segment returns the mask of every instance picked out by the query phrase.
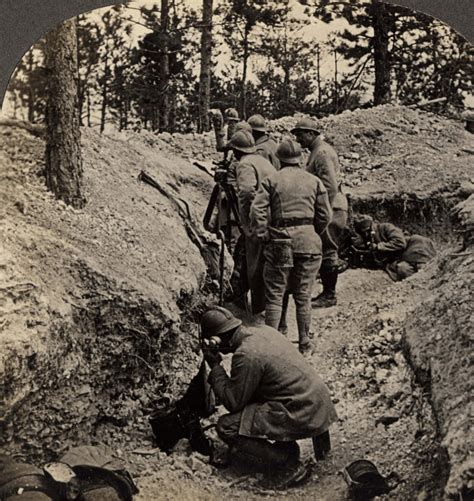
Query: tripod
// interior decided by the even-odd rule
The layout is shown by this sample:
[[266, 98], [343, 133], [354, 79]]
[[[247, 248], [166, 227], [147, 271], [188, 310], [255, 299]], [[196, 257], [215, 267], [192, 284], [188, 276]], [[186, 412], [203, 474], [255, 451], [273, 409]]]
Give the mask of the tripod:
[[[225, 161], [217, 165], [214, 177], [216, 183], [212, 191], [209, 202], [204, 215], [203, 222], [204, 227], [207, 231], [219, 233], [222, 229], [222, 215], [224, 215], [226, 223], [224, 233], [226, 244], [230, 250], [232, 235], [232, 221], [234, 221], [241, 233], [241, 228], [237, 197], [234, 187], [227, 182], [227, 178], [229, 163]], [[211, 218], [217, 208], [217, 229], [210, 226]]]

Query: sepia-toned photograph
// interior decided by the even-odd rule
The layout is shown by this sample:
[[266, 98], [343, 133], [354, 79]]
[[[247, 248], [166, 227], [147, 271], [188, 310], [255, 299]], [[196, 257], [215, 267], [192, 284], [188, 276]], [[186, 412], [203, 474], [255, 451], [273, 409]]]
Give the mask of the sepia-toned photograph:
[[278, 499], [328, 501], [370, 500], [465, 501], [474, 499], [473, 433], [474, 121], [474, 48], [465, 34], [429, 14], [379, 0], [135, 0], [86, 11], [49, 28], [19, 60], [0, 99], [0, 501], [198, 501]]

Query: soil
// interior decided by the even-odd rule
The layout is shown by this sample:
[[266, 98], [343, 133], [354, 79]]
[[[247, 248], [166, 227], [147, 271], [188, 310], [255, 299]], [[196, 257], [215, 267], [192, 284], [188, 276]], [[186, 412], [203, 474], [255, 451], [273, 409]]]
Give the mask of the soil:
[[[189, 202], [192, 220], [204, 242], [214, 241], [199, 225], [213, 182], [189, 160], [216, 158], [212, 134], [98, 133], [83, 129], [87, 207], [76, 211], [56, 200], [44, 187], [43, 140], [14, 125], [0, 126], [1, 223], [0, 284], [0, 366], [4, 383], [0, 400], [3, 451], [39, 464], [56, 457], [70, 446], [101, 442], [109, 445], [128, 462], [141, 490], [136, 499], [203, 499], [275, 497], [345, 500], [348, 492], [339, 470], [359, 457], [372, 460], [384, 475], [395, 471], [401, 481], [385, 499], [442, 499], [445, 491], [453, 497], [473, 487], [468, 434], [469, 397], [472, 392], [469, 361], [471, 338], [474, 202], [471, 167], [474, 145], [462, 124], [416, 110], [384, 105], [372, 110], [361, 110], [321, 120], [322, 129], [341, 155], [346, 187], [355, 212], [366, 212], [407, 229], [431, 234], [439, 244], [440, 258], [403, 283], [393, 283], [383, 271], [347, 270], [340, 278], [337, 307], [313, 311], [315, 352], [309, 359], [331, 389], [340, 418], [331, 431], [333, 450], [329, 460], [317, 465], [307, 485], [283, 493], [261, 491], [258, 476], [213, 469], [206, 458], [192, 451], [184, 439], [170, 456], [154, 449], [146, 416], [157, 405], [176, 400], [198, 368], [196, 321], [207, 304], [216, 303], [216, 289], [199, 249], [191, 239], [173, 201], [136, 179], [143, 169], [172, 194]], [[286, 133], [298, 119], [291, 117], [271, 123], [276, 134]], [[297, 340], [293, 306], [289, 314], [291, 339]], [[304, 458], [313, 456], [311, 441], [301, 441]], [[452, 207], [457, 205], [461, 226], [451, 216]]]

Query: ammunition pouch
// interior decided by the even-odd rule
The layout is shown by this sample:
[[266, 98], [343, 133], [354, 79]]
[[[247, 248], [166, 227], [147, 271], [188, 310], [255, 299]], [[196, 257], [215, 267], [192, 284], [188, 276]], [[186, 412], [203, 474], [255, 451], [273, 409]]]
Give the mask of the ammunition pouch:
[[291, 268], [294, 266], [293, 259], [293, 255], [292, 240], [288, 238], [275, 238], [270, 240], [266, 243], [264, 251], [265, 259], [269, 261], [277, 268]]

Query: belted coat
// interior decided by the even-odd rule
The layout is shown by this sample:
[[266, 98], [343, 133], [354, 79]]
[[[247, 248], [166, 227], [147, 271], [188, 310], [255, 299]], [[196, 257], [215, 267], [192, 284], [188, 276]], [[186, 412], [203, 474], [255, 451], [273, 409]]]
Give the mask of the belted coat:
[[262, 243], [257, 238], [254, 228], [251, 227], [250, 218], [250, 208], [257, 192], [263, 180], [276, 171], [271, 163], [260, 155], [254, 153], [245, 155], [242, 157], [236, 166], [236, 187], [239, 209], [239, 213], [243, 234], [244, 232], [247, 275], [248, 282], [252, 297], [252, 312], [255, 314], [264, 310], [265, 300], [263, 274], [264, 260]]
[[304, 225], [288, 225], [281, 229], [292, 241], [293, 254], [321, 254], [321, 240], [319, 236], [328, 225], [331, 220], [332, 212], [326, 190], [322, 182], [315, 176], [307, 172], [299, 166], [285, 166], [265, 179], [261, 184], [251, 208], [251, 219], [257, 235], [261, 240], [267, 240], [272, 226], [278, 229], [280, 221], [299, 220], [305, 219], [311, 222]]
[[222, 366], [216, 365], [210, 372], [209, 381], [216, 395], [230, 413], [241, 413], [239, 434], [251, 437], [257, 437], [281, 441], [291, 441], [319, 435], [328, 430], [331, 423], [338, 418], [327, 387], [315, 371], [298, 351], [295, 346], [280, 333], [271, 327], [264, 325], [251, 328], [239, 328], [234, 335], [231, 342], [235, 349], [232, 359], [231, 373], [230, 378]]

